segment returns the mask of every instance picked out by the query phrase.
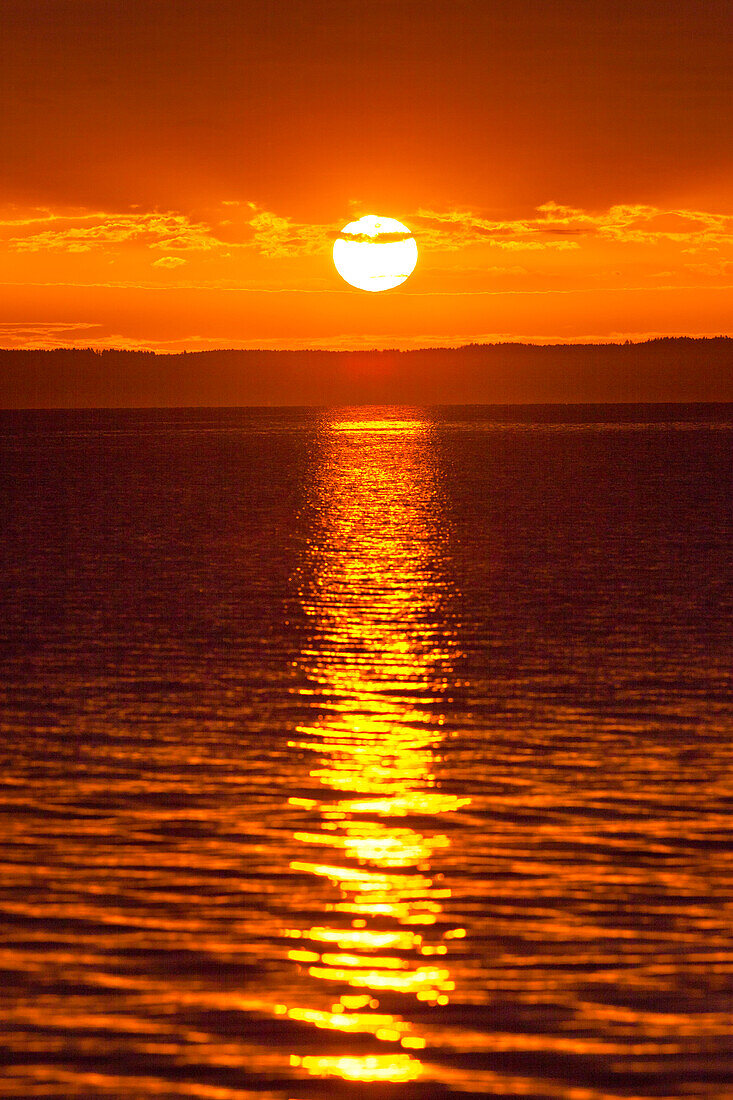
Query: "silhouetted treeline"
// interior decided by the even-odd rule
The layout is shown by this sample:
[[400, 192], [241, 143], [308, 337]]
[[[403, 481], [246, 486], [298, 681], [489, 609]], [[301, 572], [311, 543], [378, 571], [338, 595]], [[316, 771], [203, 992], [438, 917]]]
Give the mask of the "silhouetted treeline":
[[173, 354], [93, 349], [0, 350], [0, 408], [160, 407], [365, 404], [494, 404], [733, 401], [733, 337], [710, 338], [657, 338], [642, 343], [566, 345], [495, 344], [412, 351], [208, 351]]

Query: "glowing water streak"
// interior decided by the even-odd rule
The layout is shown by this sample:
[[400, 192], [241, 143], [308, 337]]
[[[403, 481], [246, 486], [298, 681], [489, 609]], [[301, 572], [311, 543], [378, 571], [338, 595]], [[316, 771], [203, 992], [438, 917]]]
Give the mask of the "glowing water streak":
[[[313, 621], [313, 642], [301, 655], [309, 680], [308, 699], [319, 703], [318, 718], [301, 726], [291, 748], [319, 754], [309, 778], [333, 793], [320, 800], [294, 797], [291, 803], [317, 813], [319, 825], [295, 833], [304, 855], [291, 868], [329, 882], [341, 896], [331, 907], [334, 923], [289, 929], [288, 936], [300, 942], [288, 954], [320, 990], [333, 983], [341, 997], [328, 1008], [299, 1005], [277, 1006], [287, 1017], [329, 1031], [372, 1034], [378, 1041], [417, 1051], [426, 1044], [405, 1014], [378, 1012], [380, 994], [445, 1005], [454, 987], [449, 965], [441, 958], [448, 950], [441, 933], [432, 933], [450, 893], [431, 873], [434, 856], [451, 843], [439, 820], [470, 800], [440, 792], [433, 768], [442, 737], [441, 703], [457, 652], [455, 637], [444, 625], [446, 585], [440, 571], [444, 529], [431, 446], [430, 425], [424, 419], [367, 421], [338, 418], [328, 425], [320, 474], [313, 501], [316, 528], [310, 549], [310, 576], [301, 589], [302, 604]], [[291, 1064], [310, 1075], [337, 1076], [347, 1080], [403, 1082], [420, 1076], [420, 1061], [396, 1049], [388, 1054], [351, 1057], [292, 1055]]]

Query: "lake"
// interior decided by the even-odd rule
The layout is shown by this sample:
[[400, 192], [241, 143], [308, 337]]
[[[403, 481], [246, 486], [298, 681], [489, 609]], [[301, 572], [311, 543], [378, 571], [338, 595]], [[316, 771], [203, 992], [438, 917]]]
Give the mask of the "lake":
[[422, 1100], [451, 1097], [729, 1099], [733, 1093], [733, 569], [733, 406], [610, 406], [154, 410], [0, 413], [1, 605], [0, 1094], [5, 1097], [236, 1100]]

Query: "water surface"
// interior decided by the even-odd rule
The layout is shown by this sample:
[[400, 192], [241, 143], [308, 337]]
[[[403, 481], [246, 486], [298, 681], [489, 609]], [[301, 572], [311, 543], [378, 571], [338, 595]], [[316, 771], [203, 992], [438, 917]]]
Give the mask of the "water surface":
[[733, 411], [729, 406], [451, 409], [201, 410], [1, 414], [2, 598], [0, 978], [0, 1094], [8, 1097], [278, 1099], [517, 1097], [533, 1098], [730, 1097], [733, 1092], [731, 964], [733, 869], [731, 528]]

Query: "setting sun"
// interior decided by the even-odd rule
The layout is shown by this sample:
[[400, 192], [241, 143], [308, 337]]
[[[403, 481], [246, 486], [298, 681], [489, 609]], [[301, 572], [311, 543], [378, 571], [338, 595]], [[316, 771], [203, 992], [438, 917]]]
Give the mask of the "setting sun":
[[333, 260], [337, 270], [344, 280], [356, 288], [372, 292], [376, 292], [394, 288], [404, 282], [413, 271], [417, 263], [418, 251], [415, 240], [407, 226], [392, 218], [370, 215], [366, 215], [346, 225], [339, 234], [333, 246]]

